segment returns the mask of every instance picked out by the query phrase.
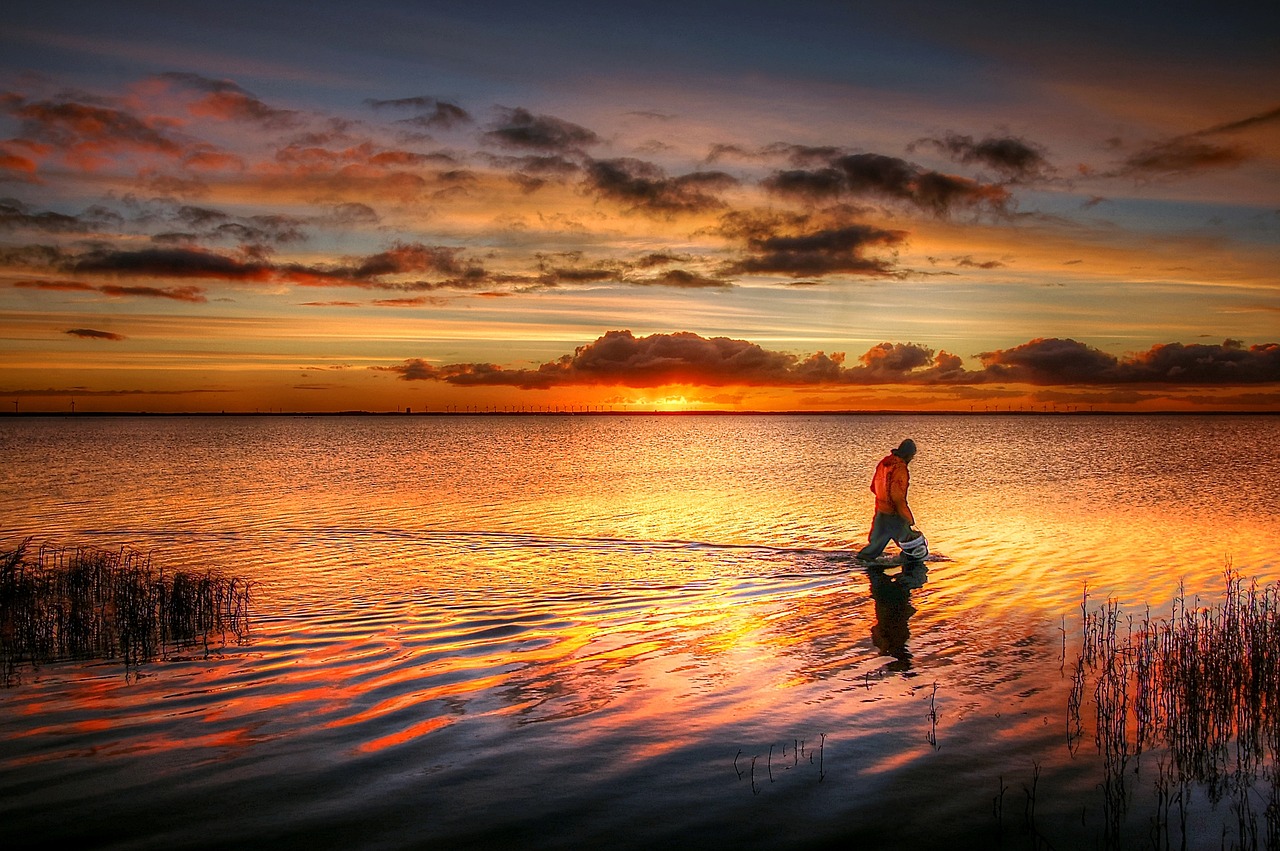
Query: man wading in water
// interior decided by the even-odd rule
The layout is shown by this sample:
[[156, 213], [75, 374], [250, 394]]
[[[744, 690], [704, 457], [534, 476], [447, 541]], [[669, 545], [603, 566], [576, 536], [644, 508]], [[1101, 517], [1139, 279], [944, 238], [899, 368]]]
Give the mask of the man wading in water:
[[913, 529], [915, 519], [906, 497], [910, 480], [908, 465], [916, 454], [916, 446], [913, 440], [906, 439], [877, 465], [870, 488], [875, 495], [875, 513], [869, 536], [868, 544], [858, 552], [857, 559], [871, 561], [879, 557], [890, 540], [901, 546], [905, 540], [909, 545], [904, 550], [913, 549], [909, 546], [923, 536]]

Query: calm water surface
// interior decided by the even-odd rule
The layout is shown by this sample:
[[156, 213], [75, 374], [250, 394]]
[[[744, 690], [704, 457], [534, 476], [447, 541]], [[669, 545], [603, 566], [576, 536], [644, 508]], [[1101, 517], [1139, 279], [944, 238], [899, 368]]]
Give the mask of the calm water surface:
[[[684, 840], [705, 847], [819, 847], [837, 841], [922, 849], [944, 839], [960, 847], [1026, 846], [1016, 829], [1034, 779], [1038, 828], [1060, 848], [1097, 846], [1101, 815], [1097, 754], [1066, 749], [1066, 702], [1085, 586], [1093, 602], [1115, 599], [1131, 613], [1165, 612], [1179, 591], [1209, 601], [1221, 593], [1225, 565], [1265, 584], [1280, 579], [1280, 417], [1001, 417], [642, 417], [60, 418], [0, 419], [0, 546], [35, 541], [146, 549], [166, 568], [214, 567], [256, 580], [255, 617], [249, 643], [153, 663], [129, 679], [118, 662], [47, 664], [0, 693], [0, 819], [7, 847], [44, 847], [58, 838], [114, 848], [258, 847], [645, 847]], [[877, 460], [908, 435], [919, 443], [910, 499], [935, 554], [924, 571], [868, 571], [850, 560], [870, 521], [869, 475]], [[1200, 847], [1219, 847], [1225, 815], [1200, 802]], [[1148, 825], [1139, 800], [1125, 834], [1138, 845]], [[992, 805], [1003, 787], [1008, 814], [998, 822]]]

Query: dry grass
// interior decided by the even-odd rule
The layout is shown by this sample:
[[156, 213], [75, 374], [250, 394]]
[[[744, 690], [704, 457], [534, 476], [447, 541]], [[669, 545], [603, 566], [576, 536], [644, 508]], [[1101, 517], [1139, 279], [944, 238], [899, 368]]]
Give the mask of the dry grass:
[[166, 573], [154, 567], [150, 555], [127, 549], [114, 552], [88, 547], [66, 548], [42, 547], [33, 554], [28, 540], [12, 551], [0, 552], [0, 680], [9, 685], [23, 667], [65, 659], [120, 658], [128, 668], [164, 655], [174, 649], [202, 645], [207, 650], [213, 637], [244, 639], [249, 632], [250, 582], [211, 571]]

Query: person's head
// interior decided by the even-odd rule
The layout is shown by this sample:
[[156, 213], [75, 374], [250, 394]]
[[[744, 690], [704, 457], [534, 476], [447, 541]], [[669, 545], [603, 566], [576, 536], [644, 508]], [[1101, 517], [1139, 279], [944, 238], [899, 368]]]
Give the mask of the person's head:
[[909, 438], [903, 440], [899, 446], [891, 451], [895, 455], [910, 463], [918, 451], [915, 442]]

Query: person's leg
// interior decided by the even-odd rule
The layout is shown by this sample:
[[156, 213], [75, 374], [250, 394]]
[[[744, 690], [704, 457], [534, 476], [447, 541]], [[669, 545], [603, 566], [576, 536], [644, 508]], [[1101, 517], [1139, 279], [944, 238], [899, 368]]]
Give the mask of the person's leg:
[[895, 514], [878, 514], [874, 518], [869, 544], [858, 553], [858, 558], [868, 560], [874, 560], [882, 554], [885, 547], [891, 541], [900, 545], [902, 540], [909, 540], [915, 537], [908, 522], [900, 516]]
[[857, 554], [857, 558], [864, 560], [873, 560], [879, 557], [891, 539], [896, 528], [893, 521], [899, 519], [895, 515], [876, 513], [868, 537], [868, 543]]
[[891, 519], [892, 522], [886, 525], [886, 529], [892, 541], [900, 547], [903, 541], [910, 541], [917, 537], [917, 533], [913, 532], [910, 525], [905, 519], [894, 514]]

